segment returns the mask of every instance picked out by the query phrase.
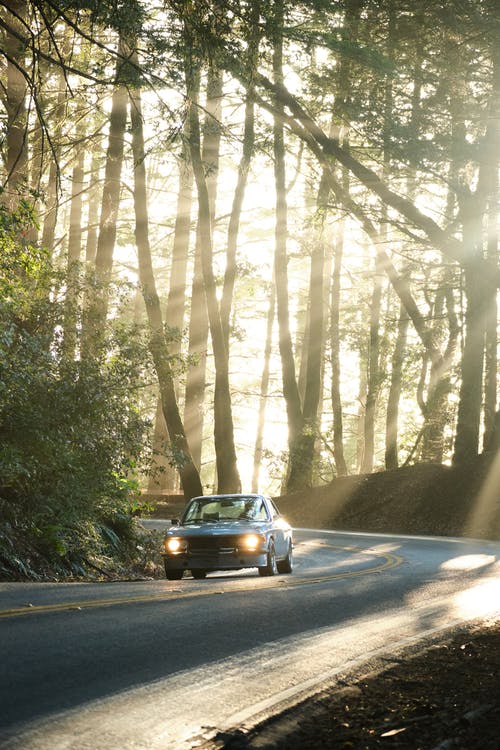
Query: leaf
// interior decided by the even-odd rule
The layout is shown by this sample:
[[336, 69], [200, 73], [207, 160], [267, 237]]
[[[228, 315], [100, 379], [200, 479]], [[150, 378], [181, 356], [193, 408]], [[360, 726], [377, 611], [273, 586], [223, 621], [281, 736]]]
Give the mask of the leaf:
[[406, 727], [401, 727], [403, 728], [394, 729], [388, 730], [390, 731], [385, 732], [380, 735], [382, 737], [390, 737], [401, 733], [405, 731], [406, 731]]

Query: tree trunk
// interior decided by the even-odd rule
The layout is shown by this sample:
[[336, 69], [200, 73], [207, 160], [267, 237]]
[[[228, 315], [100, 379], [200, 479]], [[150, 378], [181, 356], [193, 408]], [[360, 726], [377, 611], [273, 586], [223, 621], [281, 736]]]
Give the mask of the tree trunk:
[[[320, 226], [315, 234], [311, 255], [309, 287], [309, 301], [308, 334], [305, 338], [306, 343], [305, 352], [305, 384], [302, 417], [303, 422], [300, 441], [300, 467], [301, 475], [296, 478], [294, 486], [310, 486], [312, 482], [316, 443], [319, 432], [318, 417], [318, 412], [322, 379], [322, 356], [324, 349], [324, 291], [325, 257], [324, 226]], [[326, 201], [328, 190], [324, 185], [320, 184], [317, 204], [321, 211]]]
[[109, 287], [111, 279], [113, 260], [117, 229], [117, 221], [119, 208], [125, 132], [126, 131], [128, 95], [125, 86], [120, 83], [120, 76], [123, 64], [122, 56], [117, 59], [116, 84], [113, 90], [105, 168], [95, 262], [95, 287], [88, 301], [88, 309], [84, 311], [84, 323], [82, 345], [84, 355], [99, 351], [107, 315], [109, 300]]
[[[485, 391], [484, 420], [484, 431], [483, 446], [486, 451], [495, 441], [495, 416], [497, 409], [497, 374], [498, 370], [497, 353], [497, 331], [498, 309], [496, 294], [496, 289], [489, 299], [486, 314], [485, 380], [484, 387]], [[489, 202], [487, 255], [490, 261], [496, 264], [498, 260], [498, 221], [497, 210], [500, 195], [498, 181], [498, 162], [496, 168], [496, 182]]]
[[463, 241], [465, 246], [469, 248], [469, 261], [464, 270], [465, 314], [465, 336], [461, 364], [461, 380], [453, 460], [455, 464], [467, 463], [475, 458], [478, 452], [482, 399], [482, 389], [487, 303], [488, 298], [485, 283], [477, 267], [482, 260], [482, 232], [483, 206], [476, 196], [470, 195], [461, 202], [460, 211], [463, 223]]
[[261, 381], [256, 437], [254, 453], [252, 481], [252, 492], [259, 493], [259, 478], [263, 452], [263, 439], [265, 424], [265, 419], [266, 405], [269, 387], [270, 371], [270, 365], [272, 346], [272, 337], [275, 314], [276, 298], [274, 283], [271, 289], [267, 319], [265, 350], [264, 353], [264, 363]]
[[[41, 185], [43, 170], [43, 129], [38, 117], [33, 126], [31, 137], [30, 148], [32, 154], [31, 158], [30, 181], [30, 187], [33, 196], [32, 201], [34, 215], [38, 217], [40, 213], [40, 207]], [[37, 221], [30, 229], [27, 236], [27, 241], [33, 245], [37, 245], [39, 240], [40, 227]]]
[[380, 335], [379, 330], [382, 293], [382, 276], [379, 269], [376, 265], [373, 283], [373, 288], [370, 306], [370, 318], [368, 352], [367, 390], [364, 423], [364, 444], [363, 459], [361, 467], [361, 473], [369, 473], [373, 471], [375, 446], [375, 429], [376, 407], [380, 385], [380, 369], [379, 365], [380, 353]]
[[367, 389], [367, 379], [366, 352], [360, 350], [359, 365], [359, 376], [358, 399], [359, 408], [356, 423], [357, 430], [356, 453], [356, 465], [357, 473], [361, 473], [361, 468], [363, 464], [364, 451], [365, 449], [364, 444], [365, 430], [364, 426], [365, 418], [365, 404]]
[[98, 191], [100, 167], [100, 156], [94, 145], [91, 159], [90, 174], [88, 194], [88, 221], [85, 251], [85, 263], [87, 275], [94, 267], [97, 248], [98, 225], [99, 219], [99, 199], [100, 191]]
[[496, 294], [497, 280], [494, 274], [484, 275], [483, 242], [483, 223], [489, 200], [495, 193], [500, 157], [499, 128], [500, 114], [500, 54], [497, 43], [492, 41], [491, 56], [493, 63], [493, 75], [489, 106], [489, 115], [479, 161], [479, 169], [476, 192], [463, 198], [460, 207], [463, 226], [463, 244], [468, 260], [464, 265], [464, 274], [466, 301], [465, 339], [462, 360], [462, 376], [453, 461], [458, 464], [469, 461], [477, 455], [480, 427], [482, 396], [482, 386], [486, 324]]
[[315, 240], [311, 258], [309, 286], [309, 308], [306, 314], [305, 330], [302, 339], [302, 364], [298, 385], [299, 399], [303, 400], [301, 431], [296, 437], [291, 451], [288, 484], [289, 489], [296, 489], [312, 486], [314, 462], [316, 453], [317, 439], [319, 434], [318, 415], [320, 396], [324, 331], [324, 274], [325, 258], [323, 238], [319, 236]]
[[193, 459], [197, 467], [201, 469], [204, 414], [204, 408], [206, 377], [206, 363], [208, 339], [208, 324], [206, 304], [201, 266], [201, 252], [200, 243], [197, 236], [196, 242], [193, 275], [191, 291], [191, 303], [189, 325], [189, 355], [192, 361], [188, 371], [186, 384], [184, 418], [187, 434], [192, 451]]
[[398, 453], [398, 434], [399, 406], [402, 389], [402, 376], [409, 320], [409, 316], [400, 301], [398, 323], [396, 339], [392, 356], [391, 377], [387, 404], [386, 421], [385, 464], [386, 470], [397, 469], [399, 464]]
[[158, 379], [164, 416], [171, 442], [173, 459], [177, 467], [186, 500], [203, 493], [200, 477], [191, 457], [176, 399], [172, 369], [170, 363], [170, 357], [165, 336], [160, 303], [156, 288], [152, 266], [149, 239], [144, 142], [140, 92], [136, 91], [130, 97], [134, 163], [134, 203], [136, 224], [135, 231], [139, 262], [139, 273], [150, 330], [150, 348]]
[[[193, 363], [188, 370], [185, 398], [185, 425], [195, 464], [200, 468], [202, 463], [207, 356], [209, 329], [207, 306], [203, 280], [200, 233], [199, 221], [196, 236], [194, 266], [191, 293], [191, 310], [189, 326], [189, 353]], [[221, 128], [220, 126], [222, 90], [222, 72], [217, 68], [211, 67], [208, 73], [204, 123], [203, 129], [202, 161], [206, 168], [206, 179], [212, 226], [215, 220]], [[197, 89], [196, 98], [200, 94]]]
[[[410, 320], [408, 313], [401, 299], [400, 300], [396, 339], [392, 356], [391, 367], [391, 378], [388, 396], [386, 419], [385, 467], [389, 470], [398, 468], [399, 464], [398, 435], [399, 429], [399, 407], [402, 388], [403, 365], [406, 346], [408, 328]], [[421, 125], [422, 58], [423, 54], [423, 43], [417, 39], [416, 46], [416, 57], [413, 73], [413, 83], [410, 125], [410, 130], [413, 141], [417, 143], [420, 137]], [[416, 171], [413, 167], [407, 180], [407, 194], [414, 199]], [[411, 269], [409, 263], [403, 270], [401, 276], [403, 284], [410, 290]], [[424, 350], [424, 358], [427, 358], [427, 354]]]
[[[382, 257], [380, 249], [377, 254], [372, 298], [370, 308], [370, 327], [368, 357], [368, 384], [364, 427], [365, 431], [363, 464], [361, 469], [362, 473], [369, 473], [373, 471], [375, 452], [376, 409], [381, 383], [380, 352], [380, 323], [382, 292], [382, 280], [383, 268]], [[384, 180], [389, 179], [391, 152], [391, 132], [393, 116], [392, 78], [387, 77], [385, 85], [384, 100], [383, 153], [383, 167], [382, 172]], [[394, 51], [395, 23], [395, 10], [393, 2], [388, 3], [388, 13], [387, 56], [392, 59]], [[388, 243], [388, 210], [386, 204], [382, 202], [379, 235], [379, 239], [385, 254]]]
[[[59, 195], [60, 169], [59, 160], [61, 152], [60, 135], [61, 125], [67, 117], [67, 85], [65, 72], [63, 68], [59, 68], [57, 75], [57, 99], [53, 114], [53, 130], [56, 134], [50, 160], [48, 180], [45, 192], [45, 210], [41, 240], [41, 244], [52, 254], [54, 250], [55, 238], [55, 231], [58, 217], [59, 203]], [[70, 42], [67, 30], [62, 45], [62, 52], [63, 58], [67, 58]]]
[[341, 274], [345, 225], [345, 221], [342, 217], [339, 222], [335, 240], [333, 260], [333, 267], [331, 287], [330, 328], [331, 368], [331, 397], [333, 416], [333, 452], [337, 476], [346, 476], [348, 472], [344, 454], [343, 435], [343, 417], [340, 384], [340, 306]]
[[[431, 367], [425, 407], [423, 411], [425, 419], [422, 431], [422, 439], [421, 460], [428, 462], [442, 463], [444, 457], [445, 443], [445, 430], [449, 420], [449, 412], [448, 397], [452, 388], [450, 373], [450, 363], [454, 361], [459, 331], [459, 327], [454, 308], [455, 304], [453, 290], [453, 268], [445, 265], [442, 289], [438, 290], [434, 307], [434, 316], [435, 320], [433, 336], [443, 340], [445, 325], [448, 329], [448, 341], [443, 359], [443, 366], [439, 368]], [[446, 304], [446, 317], [443, 313]]]
[[[5, 182], [7, 186], [7, 205], [12, 211], [17, 207], [20, 197], [26, 193], [27, 139], [27, 111], [26, 107], [27, 83], [23, 75], [26, 47], [17, 37], [7, 31], [4, 42], [7, 61], [7, 86], [5, 103], [7, 119], [6, 126], [6, 171]], [[10, 0], [7, 7], [11, 14], [9, 18], [9, 24], [24, 36], [24, 27], [22, 21], [26, 16], [27, 4], [21, 0]]]
[[237, 492], [241, 490], [241, 483], [237, 467], [229, 378], [229, 366], [217, 295], [217, 291], [213, 268], [213, 246], [212, 225], [209, 195], [201, 151], [199, 118], [196, 97], [199, 86], [196, 80], [200, 73], [188, 62], [186, 69], [187, 90], [190, 103], [189, 110], [190, 150], [198, 196], [198, 219], [203, 279], [214, 358], [215, 369], [214, 418], [214, 437], [219, 493]]
[[[184, 326], [186, 299], [186, 278], [190, 236], [193, 176], [186, 149], [183, 148], [179, 162], [179, 185], [170, 277], [170, 283], [165, 318], [167, 327], [172, 336], [169, 347], [172, 355], [181, 354], [181, 342]], [[158, 470], [150, 476], [148, 488], [151, 491], [174, 489], [171, 465], [162, 448], [169, 440], [160, 398], [159, 397], [156, 411], [154, 437], [153, 435], [153, 453], [155, 457], [155, 465]], [[197, 463], [193, 453], [193, 459], [198, 467], [201, 463]], [[185, 424], [186, 434], [190, 435]]]
[[[331, 397], [333, 417], [333, 453], [337, 476], [347, 476], [348, 470], [344, 452], [343, 425], [343, 415], [340, 383], [341, 379], [340, 354], [341, 338], [340, 325], [341, 279], [345, 229], [346, 223], [343, 211], [338, 219], [333, 255], [333, 269], [331, 283], [330, 324], [331, 376]], [[341, 58], [338, 71], [337, 93], [335, 98], [330, 136], [343, 144], [344, 148], [349, 149], [349, 135], [348, 128], [350, 88], [351, 84], [351, 58], [347, 55]], [[357, 40], [362, 0], [349, 0], [346, 5], [345, 16], [342, 34], [343, 40], [349, 43]], [[350, 185], [349, 171], [344, 168], [341, 172], [341, 179], [344, 193], [348, 196]], [[323, 169], [323, 180], [328, 177]]]
[[[487, 259], [496, 267], [498, 263], [498, 209], [500, 193], [498, 172], [500, 165], [500, 157], [498, 145], [500, 141], [500, 53], [497, 42], [492, 45], [493, 77], [488, 133], [484, 156], [482, 160], [483, 168], [483, 184], [488, 196], [487, 209]], [[484, 437], [483, 445], [486, 450], [497, 441], [499, 436], [495, 435], [497, 403], [497, 324], [498, 310], [496, 290], [490, 288], [490, 293], [487, 305], [486, 317], [486, 339], [485, 378]]]
[[[72, 186], [68, 243], [67, 276], [66, 308], [65, 312], [63, 350], [65, 357], [69, 360], [74, 359], [77, 340], [77, 324], [79, 300], [80, 266], [82, 243], [82, 199], [84, 176], [84, 158], [85, 154], [80, 142], [80, 138], [77, 138], [77, 152], [74, 158], [74, 164], [72, 172]], [[79, 129], [77, 135], [82, 135]]]
[[[233, 199], [228, 231], [225, 274], [221, 302], [220, 311], [227, 352], [229, 353], [229, 338], [230, 318], [236, 274], [236, 252], [241, 214], [250, 166], [254, 150], [255, 130], [255, 119], [253, 98], [254, 88], [253, 83], [250, 83], [246, 95], [242, 154], [238, 169], [237, 183]], [[250, 7], [249, 14], [250, 31], [248, 41], [247, 66], [250, 73], [255, 69], [260, 34], [258, 24], [259, 18], [260, 2], [253, 2]]]
[[[297, 382], [290, 327], [287, 263], [287, 211], [285, 165], [285, 150], [282, 106], [278, 104], [273, 126], [274, 160], [276, 200], [275, 253], [274, 269], [276, 285], [277, 315], [279, 335], [279, 348], [282, 368], [283, 392], [286, 406], [288, 426], [289, 468], [285, 488], [289, 491], [302, 485], [302, 469], [299, 442], [302, 430], [302, 411]], [[278, 0], [275, 4], [277, 35], [274, 43], [273, 66], [275, 80], [281, 81], [283, 63], [282, 40], [280, 31], [283, 23], [283, 0]]]
[[[465, 338], [461, 366], [461, 382], [453, 462], [457, 464], [467, 463], [475, 458], [478, 452], [482, 397], [482, 387], [486, 316], [484, 283], [472, 264], [464, 270], [464, 288], [466, 300], [465, 323]], [[469, 230], [472, 236], [470, 242], [477, 242], [477, 230]], [[481, 223], [481, 213], [478, 218], [470, 219]], [[478, 250], [477, 245], [475, 249], [470, 249], [477, 254]]]

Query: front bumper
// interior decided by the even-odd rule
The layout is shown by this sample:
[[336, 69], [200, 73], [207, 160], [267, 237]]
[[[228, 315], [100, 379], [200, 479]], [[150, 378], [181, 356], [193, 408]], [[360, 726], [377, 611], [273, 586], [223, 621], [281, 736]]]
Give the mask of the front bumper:
[[253, 552], [233, 550], [228, 552], [214, 551], [198, 552], [194, 553], [186, 552], [174, 554], [168, 553], [163, 553], [163, 557], [169, 569], [174, 570], [202, 569], [209, 570], [234, 570], [242, 568], [255, 567], [264, 567], [267, 563], [267, 552], [260, 550]]

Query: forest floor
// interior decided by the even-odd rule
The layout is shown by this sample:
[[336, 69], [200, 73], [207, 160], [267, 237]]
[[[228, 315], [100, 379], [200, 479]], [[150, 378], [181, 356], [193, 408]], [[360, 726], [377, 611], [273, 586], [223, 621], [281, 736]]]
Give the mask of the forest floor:
[[358, 676], [326, 690], [280, 716], [268, 721], [249, 734], [238, 733], [221, 738], [214, 744], [224, 750], [500, 750], [500, 621], [471, 626], [423, 649], [419, 648], [390, 658], [382, 670], [363, 676]]

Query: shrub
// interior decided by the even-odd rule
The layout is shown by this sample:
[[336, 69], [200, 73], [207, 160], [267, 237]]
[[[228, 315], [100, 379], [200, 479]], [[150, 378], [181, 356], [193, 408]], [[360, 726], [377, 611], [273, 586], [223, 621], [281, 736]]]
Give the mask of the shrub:
[[38, 576], [45, 564], [59, 575], [80, 573], [99, 556], [124, 561], [133, 559], [135, 527], [131, 511], [133, 498], [137, 493], [136, 475], [144, 460], [148, 424], [140, 414], [140, 394], [150, 360], [141, 329], [125, 323], [118, 315], [106, 331], [104, 355], [83, 359], [65, 355], [62, 344], [65, 318], [64, 277], [54, 271], [47, 253], [24, 242], [25, 228], [30, 219], [28, 207], [22, 206], [16, 215], [0, 208], [0, 575]]

